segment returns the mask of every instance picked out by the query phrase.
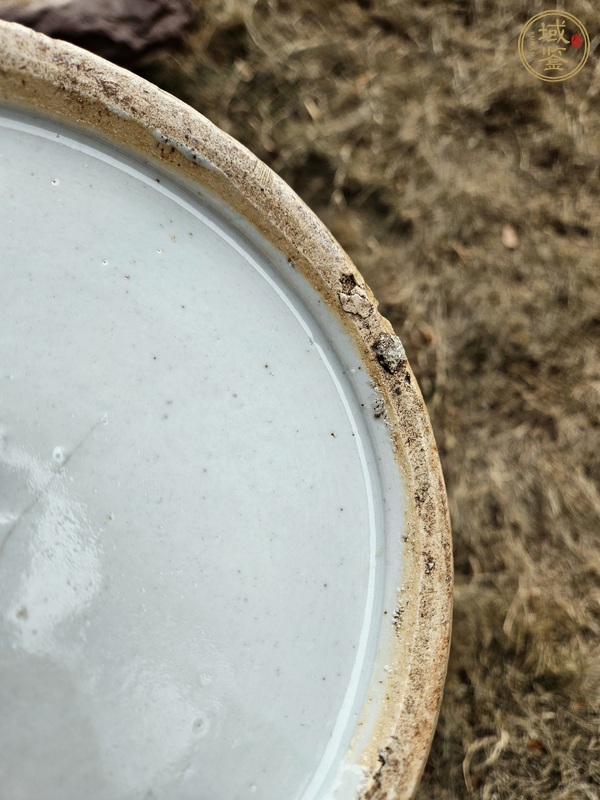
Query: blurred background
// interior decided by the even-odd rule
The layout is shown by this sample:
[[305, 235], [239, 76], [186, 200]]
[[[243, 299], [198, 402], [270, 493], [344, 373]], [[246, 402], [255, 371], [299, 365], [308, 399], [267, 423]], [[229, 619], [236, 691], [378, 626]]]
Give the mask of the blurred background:
[[403, 342], [427, 403], [445, 472], [453, 525], [456, 578], [453, 640], [444, 702], [418, 799], [596, 800], [600, 795], [600, 148], [600, 6], [589, 1], [569, 2], [566, 10], [583, 22], [591, 40], [589, 60], [576, 76], [553, 84], [531, 76], [518, 57], [517, 42], [524, 23], [550, 3], [489, 0], [190, 0], [107, 0], [103, 3], [14, 1], [0, 16], [20, 15], [30, 24], [109, 56], [184, 100], [244, 144], [288, 182], [327, 225], [363, 273]]

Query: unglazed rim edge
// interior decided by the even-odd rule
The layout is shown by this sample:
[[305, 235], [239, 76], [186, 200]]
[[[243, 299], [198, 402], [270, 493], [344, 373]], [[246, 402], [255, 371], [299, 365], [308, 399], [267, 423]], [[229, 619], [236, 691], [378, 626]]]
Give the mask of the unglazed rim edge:
[[127, 146], [202, 184], [250, 221], [317, 288], [355, 341], [375, 387], [381, 392], [398, 465], [407, 484], [404, 591], [388, 624], [396, 626], [400, 635], [394, 637], [394, 658], [385, 693], [385, 701], [362, 762], [368, 776], [360, 800], [410, 800], [416, 792], [436, 727], [446, 673], [451, 632], [453, 573], [451, 535], [445, 488], [438, 453], [424, 402], [409, 364], [389, 322], [378, 313], [376, 299], [351, 261], [328, 231], [288, 185], [244, 147], [190, 107], [137, 76], [75, 46], [52, 39], [21, 26], [0, 21], [0, 99], [14, 106], [38, 110]]

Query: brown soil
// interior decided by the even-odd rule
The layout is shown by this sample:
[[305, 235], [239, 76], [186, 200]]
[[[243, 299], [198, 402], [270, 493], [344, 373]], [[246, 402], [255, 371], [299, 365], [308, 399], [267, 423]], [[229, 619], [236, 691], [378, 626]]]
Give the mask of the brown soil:
[[600, 339], [599, 238], [600, 142], [599, 81], [600, 6], [584, 0], [567, 4], [591, 34], [592, 51], [585, 69], [564, 83], [548, 83], [529, 75], [518, 58], [517, 41], [524, 22], [548, 4], [492, 0], [419, 1], [195, 0], [196, 20], [182, 51], [164, 53], [143, 65], [142, 74], [187, 101], [247, 146], [290, 184], [327, 224], [365, 276], [404, 343], [428, 405], [445, 472], [453, 522], [456, 575], [454, 635], [444, 704], [419, 798], [556, 799], [598, 798], [600, 791]]

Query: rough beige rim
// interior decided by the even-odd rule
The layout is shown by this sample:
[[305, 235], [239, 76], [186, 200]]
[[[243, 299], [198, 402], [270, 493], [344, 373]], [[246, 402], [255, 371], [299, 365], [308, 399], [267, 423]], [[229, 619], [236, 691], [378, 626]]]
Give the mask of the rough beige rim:
[[359, 272], [323, 225], [290, 188], [249, 151], [194, 110], [149, 83], [112, 64], [64, 42], [53, 40], [16, 24], [0, 22], [0, 101], [22, 108], [34, 108], [135, 150], [204, 185], [244, 216], [308, 278], [340, 318], [358, 346], [373, 382], [383, 397], [397, 461], [407, 483], [407, 528], [404, 535], [406, 565], [404, 590], [388, 623], [396, 627], [394, 662], [385, 690], [385, 704], [362, 762], [369, 776], [361, 800], [408, 800], [415, 794], [433, 737], [445, 679], [451, 629], [453, 573], [451, 539], [445, 489], [438, 454], [424, 402], [400, 342], [388, 321], [378, 313], [375, 299]]

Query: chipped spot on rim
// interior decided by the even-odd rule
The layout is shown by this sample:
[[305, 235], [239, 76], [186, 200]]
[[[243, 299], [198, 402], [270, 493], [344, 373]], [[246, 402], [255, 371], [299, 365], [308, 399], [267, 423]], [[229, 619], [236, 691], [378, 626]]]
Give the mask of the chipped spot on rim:
[[382, 401], [399, 468], [407, 484], [406, 530], [404, 535], [405, 585], [398, 593], [396, 611], [387, 618], [395, 633], [393, 659], [385, 688], [386, 700], [360, 763], [368, 776], [360, 796], [364, 800], [409, 800], [416, 791], [435, 730], [445, 678], [451, 630], [453, 573], [451, 538], [445, 489], [438, 454], [425, 405], [401, 343], [387, 320], [378, 313], [376, 300], [355, 267], [326, 228], [285, 183], [238, 142], [214, 126], [198, 112], [149, 83], [108, 62], [71, 45], [45, 37], [19, 25], [0, 21], [0, 98], [17, 107], [36, 109], [148, 157], [199, 183], [244, 216], [309, 280], [339, 317], [353, 339]]
[[375, 345], [375, 350], [378, 360], [389, 373], [394, 374], [407, 360], [405, 351], [401, 341], [398, 336], [391, 334], [382, 334], [377, 341]]

